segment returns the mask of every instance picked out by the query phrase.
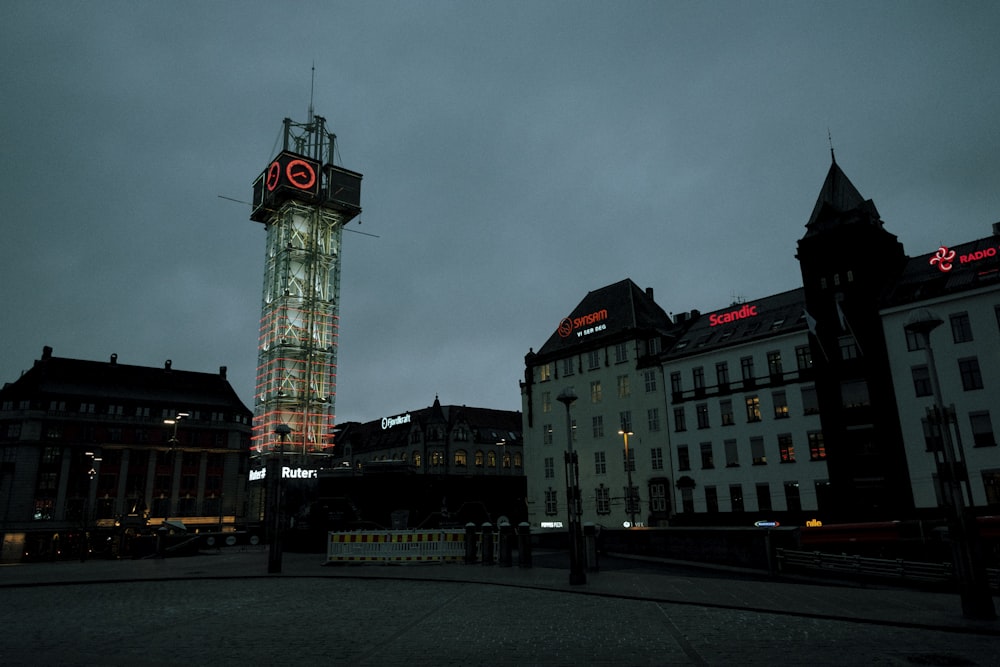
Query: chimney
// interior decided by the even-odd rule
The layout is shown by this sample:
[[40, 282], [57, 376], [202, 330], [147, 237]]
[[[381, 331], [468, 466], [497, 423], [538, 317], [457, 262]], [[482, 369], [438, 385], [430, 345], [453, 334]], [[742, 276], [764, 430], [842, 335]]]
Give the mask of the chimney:
[[44, 346], [42, 354], [42, 360], [47, 360], [51, 358], [53, 350], [52, 346]]
[[992, 224], [993, 234], [996, 236], [1000, 236], [1000, 222], [996, 222]]
[[110, 363], [112, 366], [117, 365], [117, 360], [118, 356], [116, 353], [112, 353], [110, 357]]
[[165, 361], [164, 369], [167, 371], [171, 371], [172, 361], [169, 359]]
[[227, 378], [227, 366], [220, 366], [219, 369], [219, 374], [222, 380], [228, 379]]
[[647, 287], [645, 291], [646, 296], [651, 300], [654, 300], [654, 291], [652, 287]]

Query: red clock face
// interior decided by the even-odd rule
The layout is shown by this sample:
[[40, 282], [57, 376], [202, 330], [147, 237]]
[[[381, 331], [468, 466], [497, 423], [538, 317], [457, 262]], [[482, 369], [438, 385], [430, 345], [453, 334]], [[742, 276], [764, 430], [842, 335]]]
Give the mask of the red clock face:
[[286, 166], [285, 173], [290, 184], [295, 187], [302, 190], [309, 190], [316, 182], [316, 172], [314, 166], [308, 162], [300, 159], [292, 159]]
[[267, 176], [265, 181], [265, 185], [268, 191], [272, 191], [272, 193], [279, 183], [281, 175], [281, 167], [278, 161], [274, 161], [270, 165], [267, 171]]

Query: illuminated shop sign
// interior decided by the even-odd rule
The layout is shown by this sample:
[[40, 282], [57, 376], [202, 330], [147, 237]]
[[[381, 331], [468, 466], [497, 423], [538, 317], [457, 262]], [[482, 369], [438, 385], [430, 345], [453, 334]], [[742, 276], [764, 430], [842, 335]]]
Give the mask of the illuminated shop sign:
[[711, 314], [709, 317], [710, 326], [716, 326], [729, 323], [750, 317], [758, 316], [758, 310], [756, 305], [743, 305], [741, 308], [723, 313], [719, 314]]
[[566, 317], [560, 323], [557, 330], [561, 338], [568, 338], [572, 333], [576, 332], [577, 337], [582, 337], [600, 331], [606, 330], [607, 324], [596, 324], [608, 319], [608, 313], [606, 309], [602, 309], [586, 315], [574, 318]]
[[403, 415], [394, 417], [383, 417], [381, 421], [381, 426], [383, 430], [391, 428], [398, 425], [407, 424], [411, 423], [411, 415], [408, 413]]
[[942, 272], [946, 273], [951, 271], [956, 261], [960, 264], [971, 264], [989, 258], [993, 258], [997, 256], [998, 252], [998, 247], [991, 247], [966, 254], [958, 255], [954, 250], [950, 249], [946, 246], [941, 246], [929, 260], [930, 266], [936, 266]]
[[[281, 470], [283, 479], [316, 479], [318, 476], [317, 470], [313, 470], [283, 466]], [[259, 481], [266, 478], [266, 468], [249, 471], [249, 481]]]

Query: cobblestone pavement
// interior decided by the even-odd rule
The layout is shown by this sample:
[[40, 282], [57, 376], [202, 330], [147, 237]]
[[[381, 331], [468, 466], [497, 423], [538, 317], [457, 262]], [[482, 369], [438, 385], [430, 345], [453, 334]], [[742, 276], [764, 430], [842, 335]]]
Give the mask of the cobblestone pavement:
[[722, 665], [745, 664], [794, 665], [1000, 665], [1000, 629], [996, 622], [962, 620], [957, 596], [888, 589], [880, 590], [671, 576], [643, 571], [589, 573], [587, 585], [569, 586], [565, 570], [538, 567], [529, 569], [455, 565], [320, 567], [316, 555], [285, 554], [282, 574], [266, 575], [266, 554], [257, 552], [147, 561], [102, 561], [0, 566], [0, 665], [227, 665], [234, 664], [435, 665]]

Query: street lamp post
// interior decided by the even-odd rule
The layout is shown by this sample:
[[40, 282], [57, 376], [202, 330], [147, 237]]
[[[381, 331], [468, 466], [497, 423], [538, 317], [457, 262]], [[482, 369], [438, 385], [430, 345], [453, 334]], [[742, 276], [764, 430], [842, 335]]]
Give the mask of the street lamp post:
[[279, 436], [279, 447], [277, 459], [272, 452], [267, 461], [265, 467], [266, 472], [268, 507], [268, 523], [271, 531], [269, 546], [268, 573], [282, 573], [282, 550], [283, 512], [282, 483], [281, 476], [284, 450], [286, 440], [291, 432], [290, 428], [287, 424], [281, 423], [274, 428], [274, 433]]
[[[168, 464], [171, 470], [171, 478], [174, 478], [176, 466], [176, 453], [179, 445], [178, 434], [178, 424], [184, 419], [190, 416], [187, 412], [178, 412], [173, 419], [164, 419], [163, 424], [173, 427], [172, 435], [169, 440], [168, 459]], [[174, 501], [172, 489], [164, 515], [164, 522], [169, 519]], [[171, 490], [173, 487], [173, 482], [171, 482]]]
[[557, 396], [557, 400], [565, 405], [566, 409], [567, 437], [568, 448], [565, 454], [565, 464], [567, 493], [570, 569], [570, 576], [569, 583], [573, 585], [586, 584], [586, 576], [583, 569], [582, 546], [582, 539], [580, 521], [581, 508], [580, 503], [579, 478], [577, 454], [573, 451], [573, 443], [572, 422], [570, 412], [570, 406], [578, 399], [572, 388], [566, 388]]
[[627, 510], [630, 516], [630, 527], [635, 527], [636, 523], [635, 518], [635, 500], [633, 492], [632, 471], [632, 462], [630, 456], [628, 437], [634, 434], [630, 431], [626, 431], [624, 428], [618, 432], [624, 437], [624, 445], [625, 467], [627, 475], [627, 490], [626, 494]]
[[960, 478], [968, 473], [961, 469], [952, 438], [949, 412], [944, 404], [929, 333], [943, 324], [943, 320], [926, 309], [914, 311], [904, 328], [918, 337], [925, 350], [934, 401], [934, 407], [929, 416], [940, 425], [944, 466], [938, 463], [939, 478], [943, 483], [943, 500], [949, 516], [949, 534], [953, 544], [963, 615], [969, 618], [984, 619], [994, 619], [996, 615], [979, 546], [975, 521], [966, 508]]

